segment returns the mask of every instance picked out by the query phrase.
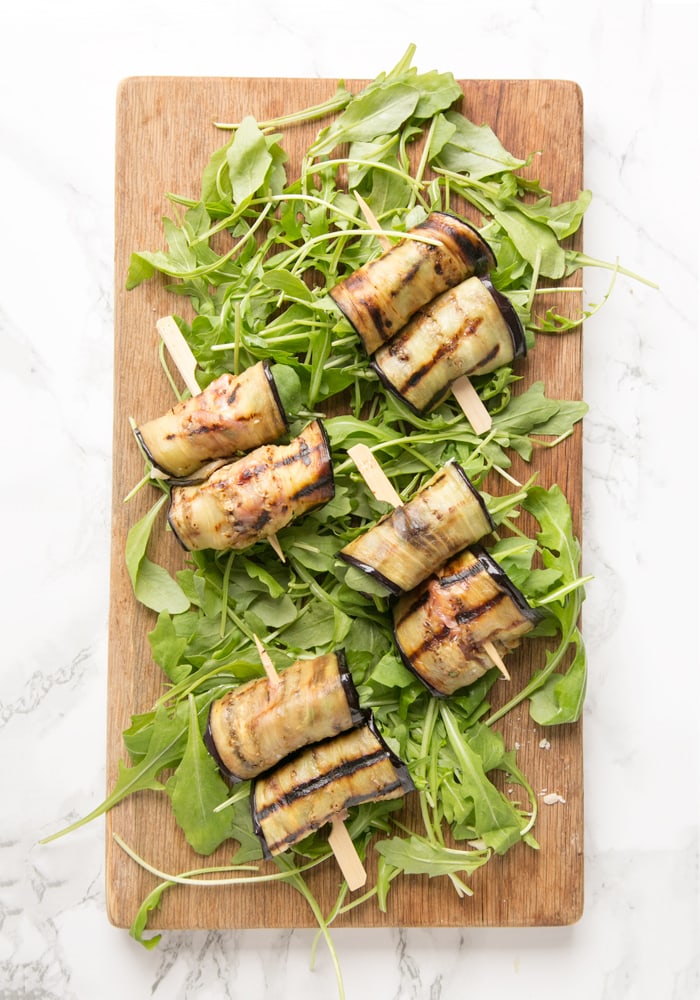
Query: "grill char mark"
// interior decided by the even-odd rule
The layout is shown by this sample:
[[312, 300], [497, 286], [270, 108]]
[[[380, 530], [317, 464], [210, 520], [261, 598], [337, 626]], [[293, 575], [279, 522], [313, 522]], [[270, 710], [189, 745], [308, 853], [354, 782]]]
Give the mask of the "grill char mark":
[[[339, 739], [343, 741], [341, 753], [348, 754], [348, 740], [358, 740], [357, 745], [351, 748], [355, 755], [336, 764], [331, 761], [325, 770], [293, 787], [278, 798], [259, 809], [256, 803], [256, 781], [251, 788], [251, 807], [254, 829], [262, 844], [265, 856], [270, 857], [294, 845], [328, 821], [329, 817], [320, 823], [303, 819], [287, 835], [272, 843], [268, 843], [263, 828], [264, 821], [287, 809], [292, 811], [291, 820], [297, 819], [293, 809], [301, 809], [305, 800], [336, 782], [386, 764], [393, 770], [393, 777], [378, 786], [379, 775], [372, 781], [368, 781], [366, 790], [356, 791], [334, 805], [343, 812], [354, 806], [376, 799], [396, 798], [415, 789], [407, 766], [390, 748], [379, 731], [371, 712], [364, 710], [361, 724], [354, 730], [326, 740], [290, 757], [280, 764], [280, 768], [292, 766], [296, 760], [317, 749], [332, 750]], [[261, 781], [275, 774], [274, 770], [257, 779]], [[367, 753], [365, 741], [374, 744]], [[319, 764], [318, 754], [314, 754], [314, 763]]]
[[[445, 575], [435, 574], [394, 606], [394, 637], [402, 662], [436, 697], [443, 698], [468, 685], [488, 669], [490, 662], [482, 647], [488, 637], [508, 650], [519, 643], [521, 639], [541, 618], [541, 612], [531, 607], [500, 566], [481, 545], [476, 544], [465, 550], [445, 566]], [[473, 591], [470, 581], [485, 575], [492, 585], [476, 583]], [[481, 616], [490, 616], [493, 611], [494, 617], [479, 628], [478, 621]], [[474, 625], [480, 637], [477, 642], [474, 637]]]
[[[324, 503], [334, 496], [335, 486], [329, 438], [322, 421], [316, 420], [299, 435], [292, 450], [287, 446], [266, 446], [219, 470], [200, 486], [182, 487], [189, 492], [179, 493], [179, 487], [172, 490], [168, 519], [176, 538], [187, 551], [191, 548], [185, 540], [189, 536], [193, 547], [238, 548], [253, 544], [255, 537], [272, 522], [280, 522], [271, 530], [277, 530], [287, 524], [289, 519]], [[209, 497], [216, 507], [218, 521], [213, 526], [210, 534], [198, 530], [196, 519], [197, 504], [209, 503]], [[295, 476], [294, 468], [297, 464], [307, 471]], [[203, 491], [201, 497], [197, 497], [196, 488]]]
[[[319, 731], [325, 738], [365, 722], [365, 714], [361, 709], [358, 694], [343, 648], [333, 653], [296, 661], [280, 673], [281, 690], [272, 694], [266, 677], [255, 679], [229, 691], [212, 703], [209, 710], [204, 742], [224, 779], [232, 784], [251, 778], [274, 766], [291, 753], [317, 739]], [[313, 734], [299, 724], [302, 719], [308, 720], [313, 729]], [[280, 734], [284, 734], [282, 753], [277, 740]], [[307, 708], [309, 704], [314, 706], [310, 714]], [[274, 737], [271, 750], [270, 735]]]

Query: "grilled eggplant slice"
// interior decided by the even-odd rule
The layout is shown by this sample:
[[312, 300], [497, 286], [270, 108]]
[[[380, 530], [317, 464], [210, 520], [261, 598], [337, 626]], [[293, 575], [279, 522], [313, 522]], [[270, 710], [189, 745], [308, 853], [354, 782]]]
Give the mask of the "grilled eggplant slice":
[[372, 366], [386, 387], [417, 413], [429, 412], [447, 397], [452, 383], [461, 376], [470, 376], [488, 373], [526, 354], [526, 340], [522, 325], [510, 301], [494, 288], [490, 280], [472, 277], [440, 295], [420, 310], [392, 340], [377, 351], [372, 361]]
[[257, 363], [236, 376], [226, 373], [215, 380], [200, 393], [177, 404], [165, 414], [138, 427], [136, 434], [149, 458], [157, 468], [174, 477], [186, 477], [212, 459], [227, 458], [277, 440], [287, 431], [288, 423], [272, 373], [269, 362], [265, 360]]
[[277, 532], [294, 519], [331, 499], [335, 490], [330, 444], [322, 421], [314, 420], [290, 444], [261, 446], [234, 462], [215, 470], [205, 482], [198, 485], [174, 487], [171, 491], [168, 521], [175, 535], [186, 550], [213, 549], [217, 550], [244, 549]]
[[[473, 275], [486, 275], [496, 264], [494, 253], [477, 230], [457, 217], [446, 213], [432, 212], [423, 223], [410, 230], [407, 236], [378, 258], [365, 264], [331, 289], [330, 295], [358, 333], [369, 355], [396, 334], [417, 311], [441, 293]], [[425, 237], [437, 241], [437, 245], [414, 239], [410, 235]]]
[[250, 779], [273, 767], [290, 754], [305, 746], [336, 735], [361, 723], [363, 718], [356, 689], [345, 658], [342, 650], [309, 659], [299, 660], [280, 672], [278, 685], [272, 686], [265, 676], [234, 689], [212, 703], [204, 739], [222, 774], [231, 782]]
[[256, 778], [252, 788], [252, 811], [254, 828], [262, 843], [265, 854], [270, 857], [289, 849], [336, 817], [343, 817], [348, 809], [362, 803], [402, 797], [415, 789], [407, 767], [390, 749], [378, 731], [372, 718], [369, 714], [363, 725], [306, 748], [282, 763], [277, 768]]
[[361, 569], [379, 581], [393, 594], [399, 594], [413, 588], [457, 552], [493, 531], [495, 526], [482, 498], [457, 461], [450, 461], [420, 488], [406, 504], [398, 507], [340, 550], [339, 555], [344, 561]]
[[393, 625], [396, 644], [406, 666], [438, 697], [445, 697], [472, 683], [494, 665], [482, 647], [490, 640], [501, 656], [516, 647], [522, 637], [533, 629], [540, 617], [494, 559], [480, 546], [474, 546], [457, 555], [411, 592], [399, 598], [393, 607]]

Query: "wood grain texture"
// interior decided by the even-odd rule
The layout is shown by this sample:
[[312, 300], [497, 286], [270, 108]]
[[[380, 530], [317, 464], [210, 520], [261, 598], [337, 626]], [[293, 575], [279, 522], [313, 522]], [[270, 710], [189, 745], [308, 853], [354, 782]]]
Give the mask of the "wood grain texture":
[[[107, 740], [108, 790], [114, 785], [119, 759], [125, 756], [121, 735], [135, 713], [147, 710], [162, 692], [162, 674], [152, 659], [147, 638], [155, 617], [135, 602], [123, 562], [127, 530], [149, 507], [154, 498], [146, 489], [125, 505], [124, 498], [141, 477], [143, 466], [129, 426], [129, 416], [139, 422], [165, 411], [172, 403], [171, 392], [157, 360], [157, 318], [187, 308], [188, 303], [169, 294], [159, 278], [126, 293], [125, 280], [131, 251], [163, 247], [162, 216], [173, 214], [165, 192], [198, 197], [201, 172], [209, 156], [227, 137], [212, 126], [214, 121], [235, 121], [250, 113], [261, 120], [329, 98], [338, 86], [336, 80], [180, 78], [143, 77], [123, 80], [117, 98], [115, 213], [115, 349], [111, 587], [108, 672]], [[386, 915], [371, 904], [355, 909], [335, 926], [535, 926], [571, 924], [581, 916], [583, 902], [583, 753], [581, 724], [545, 730], [531, 722], [525, 705], [500, 723], [507, 745], [520, 745], [518, 761], [537, 793], [558, 792], [566, 802], [541, 807], [535, 831], [541, 851], [519, 845], [502, 858], [496, 858], [472, 878], [473, 897], [460, 900], [445, 879], [406, 878], [392, 888]], [[582, 98], [578, 86], [568, 81], [472, 81], [463, 81], [465, 113], [476, 122], [489, 122], [509, 150], [523, 157], [540, 150], [530, 170], [560, 200], [575, 197], [583, 183]], [[203, 863], [187, 846], [174, 821], [165, 795], [141, 791], [108, 813], [106, 824], [106, 876], [109, 919], [118, 927], [129, 926], [142, 900], [158, 881], [131, 861], [112, 840], [115, 833], [161, 871], [178, 872], [198, 867]], [[295, 890], [283, 885], [169, 889], [151, 923], [161, 929], [283, 927], [314, 926], [313, 916]], [[582, 346], [580, 334], [541, 338], [522, 366], [523, 386], [542, 378], [551, 397], [580, 399], [582, 391]], [[513, 473], [524, 480], [536, 467], [543, 487], [558, 481], [572, 504], [576, 531], [581, 531], [581, 428], [557, 449], [538, 451], [531, 466], [516, 460]], [[326, 911], [335, 898], [339, 880], [338, 868], [331, 862], [308, 880]], [[514, 686], [529, 676], [543, 650], [533, 642], [508, 660]], [[314, 123], [288, 131], [285, 141], [291, 169], [320, 126]], [[182, 565], [182, 552], [164, 534], [148, 554], [173, 570]], [[563, 311], [581, 308], [579, 292], [548, 300]], [[206, 864], [227, 863], [232, 851], [224, 846]], [[498, 682], [494, 704], [508, 696], [508, 683]], [[405, 816], [410, 823], [415, 803], [408, 797]], [[371, 880], [376, 860], [370, 852], [367, 866]], [[490, 485], [494, 492], [504, 492], [502, 482]], [[539, 747], [544, 737], [552, 743], [549, 749]]]

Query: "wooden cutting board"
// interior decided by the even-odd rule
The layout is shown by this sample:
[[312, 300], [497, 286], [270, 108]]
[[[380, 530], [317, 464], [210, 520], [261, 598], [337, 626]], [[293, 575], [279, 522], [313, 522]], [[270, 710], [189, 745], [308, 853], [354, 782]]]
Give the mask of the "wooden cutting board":
[[[128, 528], [149, 509], [154, 496], [146, 489], [126, 505], [123, 499], [142, 476], [143, 466], [129, 426], [129, 416], [140, 422], [172, 406], [172, 394], [157, 360], [156, 318], [172, 311], [187, 315], [187, 300], [171, 296], [158, 278], [127, 293], [124, 286], [131, 251], [163, 248], [162, 216], [174, 214], [165, 192], [198, 197], [201, 172], [211, 153], [229, 137], [211, 124], [216, 121], [237, 121], [249, 113], [261, 120], [315, 104], [334, 95], [338, 80], [298, 79], [144, 78], [126, 79], [119, 87], [117, 105], [115, 218], [115, 348], [111, 589], [108, 673], [107, 752], [108, 790], [114, 785], [119, 759], [125, 757], [121, 735], [135, 713], [149, 709], [162, 691], [162, 674], [152, 659], [147, 638], [155, 617], [135, 602], [123, 559]], [[471, 879], [474, 896], [460, 900], [447, 880], [410, 877], [393, 884], [386, 915], [371, 904], [353, 910], [334, 926], [559, 926], [577, 921], [583, 906], [583, 773], [581, 724], [544, 730], [531, 722], [525, 705], [500, 723], [508, 746], [519, 745], [518, 763], [539, 795], [556, 791], [566, 802], [541, 806], [535, 832], [542, 849], [535, 851], [519, 844], [503, 858], [495, 858]], [[556, 201], [575, 197], [583, 182], [582, 96], [577, 85], [566, 81], [463, 81], [464, 111], [474, 122], [489, 122], [508, 150], [521, 157], [536, 153], [530, 173], [551, 190]], [[112, 840], [115, 833], [161, 871], [175, 873], [198, 867], [204, 862], [189, 849], [174, 822], [164, 793], [139, 792], [108, 813], [106, 824], [106, 886], [109, 919], [118, 927], [129, 927], [142, 900], [160, 881], [130, 860]], [[150, 923], [158, 929], [284, 927], [314, 926], [313, 914], [292, 887], [271, 884], [257, 887], [175, 888], [166, 892]], [[581, 338], [580, 334], [540, 338], [525, 364], [523, 386], [542, 378], [551, 397], [582, 398]], [[580, 425], [572, 437], [555, 449], [538, 452], [531, 466], [515, 461], [513, 473], [523, 481], [536, 467], [543, 487], [558, 481], [571, 503], [580, 538], [582, 462]], [[326, 912], [337, 894], [338, 868], [331, 862], [308, 880]], [[318, 123], [289, 130], [285, 139], [290, 172], [318, 130]], [[148, 554], [173, 570], [182, 566], [182, 552], [163, 536]], [[529, 675], [534, 666], [524, 651], [508, 660], [514, 682]], [[580, 309], [580, 293], [574, 292], [549, 301], [562, 311]], [[204, 864], [228, 863], [232, 850], [223, 847]], [[409, 796], [406, 807], [408, 820], [415, 805]], [[353, 91], [362, 81], [345, 81]], [[371, 879], [375, 859], [370, 857], [368, 867]]]

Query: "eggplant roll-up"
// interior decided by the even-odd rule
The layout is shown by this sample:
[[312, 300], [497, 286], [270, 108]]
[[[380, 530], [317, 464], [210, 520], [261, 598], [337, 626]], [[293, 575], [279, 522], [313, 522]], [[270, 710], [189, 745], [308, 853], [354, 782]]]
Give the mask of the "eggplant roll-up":
[[268, 362], [262, 360], [236, 376], [226, 373], [216, 379], [200, 393], [177, 404], [165, 414], [138, 427], [136, 433], [146, 453], [155, 466], [173, 477], [186, 477], [212, 459], [227, 458], [277, 440], [287, 429], [287, 419]]
[[279, 673], [279, 682], [272, 686], [264, 676], [230, 691], [212, 704], [205, 734], [205, 743], [225, 777], [231, 781], [248, 780], [271, 768], [300, 748], [336, 735], [360, 723], [363, 719], [358, 696], [342, 650], [310, 659], [298, 660]]
[[393, 339], [378, 350], [372, 361], [372, 366], [386, 387], [417, 413], [429, 412], [449, 394], [451, 385], [457, 378], [488, 373], [526, 354], [526, 340], [522, 325], [510, 301], [493, 287], [488, 279], [472, 277], [443, 293], [419, 311]]
[[361, 569], [379, 581], [392, 593], [399, 594], [414, 587], [456, 553], [493, 531], [495, 526], [482, 498], [457, 461], [449, 461], [414, 494], [408, 502], [394, 509], [340, 550], [339, 555], [344, 561]]
[[[407, 236], [377, 258], [365, 264], [331, 289], [330, 295], [358, 333], [369, 355], [396, 334], [417, 311], [441, 293], [472, 275], [485, 275], [496, 265], [494, 254], [477, 230], [457, 217], [446, 213], [432, 212], [424, 222], [408, 231]], [[424, 237], [435, 242], [423, 242]]]
[[392, 609], [395, 640], [404, 663], [437, 696], [445, 697], [472, 683], [494, 665], [482, 646], [490, 641], [501, 656], [515, 648], [523, 636], [532, 630], [540, 617], [494, 559], [479, 545], [458, 554], [412, 591], [399, 598]]
[[406, 765], [389, 749], [370, 716], [365, 724], [331, 739], [307, 747], [272, 770], [255, 779], [252, 790], [253, 823], [267, 856], [273, 856], [287, 850], [336, 817], [343, 817], [348, 809], [366, 802], [398, 798], [415, 789]]
[[195, 485], [174, 487], [171, 491], [168, 521], [177, 538], [186, 550], [213, 549], [243, 549], [277, 532], [295, 518], [331, 499], [335, 491], [330, 445], [322, 421], [316, 420], [308, 425], [301, 434], [286, 445], [265, 445], [214, 471], [205, 482]]

